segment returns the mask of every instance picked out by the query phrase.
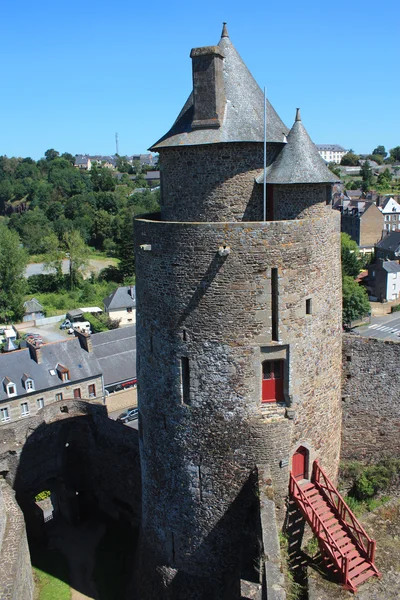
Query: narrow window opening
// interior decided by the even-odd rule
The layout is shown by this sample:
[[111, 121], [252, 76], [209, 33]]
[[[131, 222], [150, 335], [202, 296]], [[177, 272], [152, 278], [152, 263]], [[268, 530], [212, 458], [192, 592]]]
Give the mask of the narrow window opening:
[[351, 362], [352, 361], [352, 357], [351, 355], [347, 355], [346, 358], [347, 362]]
[[185, 329], [183, 329], [182, 335], [183, 341], [187, 341], [187, 334]]
[[186, 404], [190, 405], [190, 372], [189, 361], [188, 357], [181, 357], [181, 375], [182, 397], [182, 401]]
[[310, 298], [306, 299], [306, 313], [307, 315], [311, 315], [312, 313], [312, 300], [313, 299]]
[[172, 562], [175, 563], [175, 547], [174, 534], [175, 533], [171, 532], [171, 540], [172, 558]]
[[201, 469], [201, 468], [199, 465], [198, 470], [199, 487], [199, 491], [200, 501], [204, 500], [203, 499], [202, 480]]
[[279, 341], [278, 322], [278, 268], [271, 268], [271, 302], [272, 324], [272, 341]]
[[164, 414], [163, 417], [164, 428], [166, 431], [167, 427], [166, 418]]

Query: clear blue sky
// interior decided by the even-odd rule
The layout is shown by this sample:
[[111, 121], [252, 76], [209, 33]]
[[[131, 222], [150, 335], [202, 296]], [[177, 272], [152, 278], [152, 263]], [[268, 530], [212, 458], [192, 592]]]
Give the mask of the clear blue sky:
[[61, 152], [111, 154], [115, 152], [115, 131], [119, 134], [120, 155], [143, 152], [169, 129], [191, 90], [190, 48], [218, 43], [223, 21], [227, 21], [230, 38], [261, 87], [266, 86], [269, 99], [285, 123], [291, 127], [297, 107], [301, 107], [302, 119], [314, 143], [337, 143], [361, 153], [371, 152], [376, 145], [383, 144], [388, 149], [400, 144], [400, 87], [399, 62], [400, 1], [390, 0], [381, 4], [367, 0], [338, 0], [328, 3], [314, 0], [247, 1], [229, 0], [191, 2], [130, 0], [83, 2], [58, 0], [2, 0], [0, 25], [1, 72], [0, 115], [0, 155], [41, 157], [49, 147]]

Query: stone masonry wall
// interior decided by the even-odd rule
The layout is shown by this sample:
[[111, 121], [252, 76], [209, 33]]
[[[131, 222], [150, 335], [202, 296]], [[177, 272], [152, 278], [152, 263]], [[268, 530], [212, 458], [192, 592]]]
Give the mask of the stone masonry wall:
[[400, 378], [400, 344], [392, 342], [346, 334], [343, 337], [343, 373], [342, 396], [343, 413], [342, 458], [349, 460], [356, 460], [374, 462], [386, 457], [400, 458], [400, 407], [399, 400]]
[[34, 589], [33, 577], [23, 515], [15, 500], [13, 491], [4, 480], [0, 480], [0, 562], [1, 566], [0, 583], [0, 600], [32, 600]]
[[[138, 323], [137, 328], [140, 423], [142, 432], [141, 457], [144, 475], [143, 508], [144, 555], [159, 571], [177, 587], [185, 572], [210, 582], [217, 572], [232, 575], [236, 569], [241, 527], [240, 494], [255, 464], [268, 464], [276, 490], [277, 503], [282, 505], [286, 494], [292, 455], [300, 443], [310, 447], [311, 460], [318, 457], [330, 476], [336, 478], [340, 447], [341, 276], [340, 272], [339, 215], [326, 206], [320, 218], [264, 223], [174, 223], [140, 220], [136, 222]], [[280, 416], [271, 420], [265, 405], [261, 405], [261, 362], [266, 358], [283, 358], [285, 362], [285, 396], [291, 419]], [[279, 341], [272, 341], [271, 312], [271, 268], [278, 269]], [[182, 357], [189, 360], [190, 389], [186, 398], [182, 391]], [[224, 246], [230, 247], [230, 254], [222, 257], [217, 250]], [[313, 301], [311, 314], [306, 313], [306, 299]], [[142, 244], [151, 245], [151, 251], [140, 250]], [[208, 583], [209, 598], [215, 598]], [[229, 599], [237, 597], [231, 589]]]
[[327, 184], [299, 184], [293, 185], [274, 185], [273, 189], [274, 197], [274, 220], [303, 219], [309, 217], [315, 217], [322, 216], [326, 212]]
[[[160, 149], [161, 189], [161, 207], [162, 219], [168, 221], [187, 221], [191, 222], [218, 221], [256, 221], [262, 219], [262, 186], [255, 183], [255, 179], [262, 171], [264, 162], [263, 151], [263, 143], [240, 143], [232, 144], [226, 143], [191, 147]], [[270, 164], [280, 149], [282, 144], [267, 144], [267, 164]]]

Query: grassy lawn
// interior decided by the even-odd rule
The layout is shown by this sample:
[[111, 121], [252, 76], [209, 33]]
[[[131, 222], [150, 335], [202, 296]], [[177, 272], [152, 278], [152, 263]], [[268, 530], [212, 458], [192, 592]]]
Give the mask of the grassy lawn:
[[34, 575], [36, 599], [39, 600], [70, 600], [71, 596], [70, 588], [68, 584], [45, 572], [37, 568], [33, 568]]
[[30, 544], [30, 549], [35, 585], [35, 600], [70, 600], [71, 596], [70, 588], [68, 582], [68, 568], [66, 560], [62, 554], [56, 550], [50, 550], [42, 547], [38, 544], [34, 542]]

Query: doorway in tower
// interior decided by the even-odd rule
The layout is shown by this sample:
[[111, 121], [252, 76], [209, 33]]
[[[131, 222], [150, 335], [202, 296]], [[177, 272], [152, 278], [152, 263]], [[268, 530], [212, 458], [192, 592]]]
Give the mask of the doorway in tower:
[[308, 449], [301, 445], [292, 456], [292, 474], [294, 478], [298, 481], [305, 479], [308, 479], [309, 471], [309, 453]]
[[262, 364], [262, 403], [284, 401], [284, 360], [265, 360]]

